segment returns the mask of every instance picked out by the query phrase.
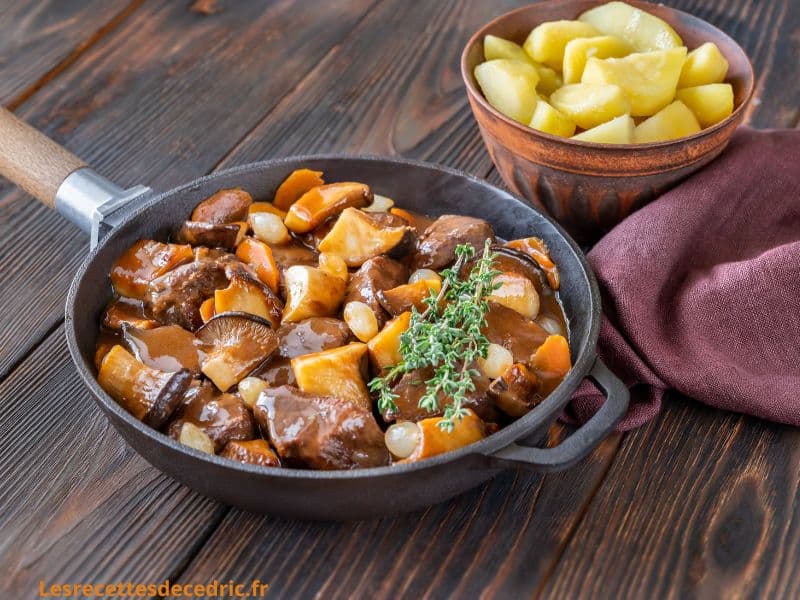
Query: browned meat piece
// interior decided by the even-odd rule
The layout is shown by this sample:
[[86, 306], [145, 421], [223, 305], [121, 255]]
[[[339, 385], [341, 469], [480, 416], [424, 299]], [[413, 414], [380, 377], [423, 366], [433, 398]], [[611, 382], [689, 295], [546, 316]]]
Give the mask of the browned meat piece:
[[213, 223], [194, 221], [185, 221], [181, 227], [175, 235], [175, 241], [182, 244], [188, 244], [196, 246], [218, 247], [233, 251], [246, 235], [247, 229], [247, 223]]
[[[382, 415], [385, 421], [418, 421], [424, 418], [442, 415], [447, 404], [447, 400], [441, 392], [438, 397], [439, 410], [432, 412], [426, 411], [419, 407], [419, 401], [426, 391], [427, 387], [424, 382], [433, 377], [433, 368], [426, 368], [404, 374], [391, 390], [399, 396], [394, 400], [398, 411], [387, 411]], [[498, 414], [494, 404], [494, 399], [488, 393], [490, 381], [485, 376], [481, 375], [473, 380], [475, 384], [475, 390], [467, 395], [468, 399], [464, 406], [473, 410], [485, 421], [491, 422], [497, 420]]]
[[250, 194], [240, 188], [220, 190], [197, 205], [191, 215], [191, 220], [212, 223], [230, 223], [238, 221], [247, 221], [249, 207], [252, 203], [252, 198]]
[[350, 340], [351, 334], [350, 329], [344, 321], [329, 317], [313, 317], [294, 323], [285, 323], [276, 331], [280, 339], [279, 356], [290, 359], [305, 354], [318, 352], [342, 346]]
[[486, 316], [486, 325], [482, 331], [489, 341], [502, 346], [511, 351], [515, 363], [528, 363], [532, 354], [544, 341], [548, 335], [547, 331], [534, 321], [523, 316], [514, 310], [490, 301], [488, 312]]
[[358, 406], [349, 400], [308, 394], [289, 386], [264, 389], [255, 407], [256, 419], [263, 431], [267, 432], [283, 463], [287, 466], [329, 470], [362, 468], [382, 466], [389, 464], [389, 453], [384, 442], [384, 437], [370, 410]]
[[178, 440], [183, 422], [192, 423], [204, 431], [214, 443], [216, 453], [232, 440], [251, 440], [256, 437], [255, 424], [251, 413], [238, 395], [219, 392], [209, 381], [200, 385], [196, 385], [188, 390], [183, 404], [176, 413], [176, 418], [169, 424], [168, 434]]
[[378, 298], [378, 292], [390, 289], [405, 283], [409, 276], [409, 271], [403, 264], [384, 256], [379, 256], [368, 260], [349, 278], [344, 304], [351, 301], [361, 301], [368, 305], [374, 313], [378, 321], [379, 327], [383, 326], [390, 316], [382, 306]]
[[276, 454], [265, 440], [260, 439], [245, 441], [231, 441], [227, 443], [220, 455], [225, 458], [239, 462], [268, 467], [280, 467], [280, 462]]
[[293, 369], [291, 367], [290, 359], [276, 356], [264, 364], [253, 371], [250, 375], [262, 379], [268, 383], [270, 387], [276, 387], [284, 385], [296, 385], [296, 380]]
[[494, 240], [494, 233], [490, 224], [484, 220], [465, 216], [453, 215], [443, 215], [427, 228], [418, 241], [416, 252], [413, 259], [414, 268], [429, 268], [435, 270], [442, 269], [455, 261], [455, 247], [462, 244], [471, 244], [478, 252], [482, 251], [486, 239]]
[[495, 398], [498, 408], [511, 417], [518, 418], [524, 415], [541, 402], [542, 398], [537, 392], [537, 377], [522, 364], [516, 363], [507, 369], [502, 376], [494, 380], [489, 387], [489, 393]]

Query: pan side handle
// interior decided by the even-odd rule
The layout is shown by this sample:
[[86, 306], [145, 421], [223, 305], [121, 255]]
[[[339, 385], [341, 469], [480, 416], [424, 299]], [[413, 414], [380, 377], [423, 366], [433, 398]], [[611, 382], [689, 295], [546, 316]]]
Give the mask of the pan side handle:
[[597, 413], [559, 445], [549, 448], [541, 448], [524, 446], [513, 443], [490, 456], [493, 463], [506, 467], [520, 467], [549, 472], [558, 471], [571, 467], [587, 455], [610, 433], [625, 414], [629, 404], [629, 391], [622, 381], [608, 369], [598, 357], [589, 373], [589, 378], [599, 386], [606, 397], [606, 401]]
[[0, 107], [0, 174], [32, 195], [48, 207], [56, 210], [91, 236], [91, 247], [95, 246], [104, 228], [103, 219], [132, 199], [150, 190], [140, 185], [125, 191], [87, 166], [85, 162], [36, 129], [19, 119], [7, 109]]

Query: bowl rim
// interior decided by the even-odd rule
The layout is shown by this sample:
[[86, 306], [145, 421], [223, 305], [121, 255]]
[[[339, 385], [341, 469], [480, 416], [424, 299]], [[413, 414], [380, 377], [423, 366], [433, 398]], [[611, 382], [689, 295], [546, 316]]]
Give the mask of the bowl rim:
[[[200, 465], [238, 472], [243, 475], [264, 478], [327, 481], [348, 481], [382, 477], [401, 477], [411, 472], [422, 472], [464, 459], [478, 457], [486, 461], [497, 451], [523, 439], [544, 423], [554, 421], [571, 400], [572, 394], [588, 375], [596, 359], [596, 347], [600, 329], [601, 299], [598, 283], [585, 254], [560, 224], [514, 194], [470, 173], [435, 163], [402, 157], [361, 154], [328, 153], [322, 154], [294, 155], [239, 165], [217, 171], [140, 200], [116, 227], [89, 252], [77, 270], [69, 289], [65, 307], [65, 332], [70, 355], [80, 378], [108, 420], [139, 456], [150, 462], [140, 438], [145, 438], [161, 451], [182, 455]], [[431, 170], [466, 179], [499, 192], [505, 202], [516, 204], [536, 213], [552, 226], [565, 244], [576, 256], [589, 293], [588, 318], [590, 322], [585, 345], [577, 354], [573, 365], [556, 388], [533, 410], [493, 434], [460, 448], [413, 462], [346, 470], [318, 470], [283, 467], [271, 468], [230, 460], [215, 454], [207, 454], [185, 445], [134, 417], [100, 387], [94, 369], [82, 354], [78, 340], [81, 335], [72, 316], [81, 287], [88, 271], [92, 269], [96, 258], [113, 239], [147, 213], [179, 194], [208, 182], [253, 171], [258, 172], [274, 167], [300, 165], [322, 160], [363, 161]], [[136, 443], [129, 441], [129, 436], [138, 438]], [[155, 467], [165, 473], [162, 466]]]
[[[746, 77], [746, 92], [744, 98], [727, 118], [692, 135], [665, 141], [643, 143], [615, 144], [591, 142], [553, 135], [525, 125], [505, 115], [492, 106], [473, 82], [473, 77], [468, 68], [468, 55], [475, 45], [482, 41], [487, 31], [498, 22], [518, 13], [522, 13], [543, 5], [562, 5], [566, 10], [574, 0], [546, 0], [533, 4], [529, 4], [501, 14], [485, 24], [470, 37], [461, 54], [460, 65], [461, 75], [469, 97], [479, 103], [481, 107], [506, 124], [526, 134], [541, 138], [545, 141], [555, 142], [570, 147], [584, 148], [588, 150], [598, 148], [623, 152], [631, 148], [642, 149], [656, 149], [696, 140], [709, 136], [726, 127], [731, 123], [738, 121], [751, 102], [755, 88], [755, 73], [749, 56], [735, 39], [714, 25], [692, 14], [672, 7], [643, 0], [624, 0], [628, 3], [643, 10], [647, 7], [656, 7], [700, 22], [714, 30], [717, 34], [730, 40], [744, 58], [747, 66]], [[598, 6], [608, 2], [597, 1]]]

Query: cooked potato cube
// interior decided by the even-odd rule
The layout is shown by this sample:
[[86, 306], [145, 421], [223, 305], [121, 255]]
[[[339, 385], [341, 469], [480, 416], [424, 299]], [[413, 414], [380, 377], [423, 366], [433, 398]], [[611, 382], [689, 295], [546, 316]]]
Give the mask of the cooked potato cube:
[[732, 85], [725, 83], [714, 83], [677, 90], [676, 99], [681, 101], [689, 107], [695, 115], [699, 123], [703, 128], [711, 126], [722, 121], [732, 114], [734, 103], [734, 99]]
[[269, 385], [266, 381], [257, 377], [247, 377], [238, 382], [238, 392], [246, 406], [251, 410], [253, 410], [259, 396]]
[[349, 400], [367, 409], [371, 404], [370, 396], [361, 374], [361, 362], [367, 351], [367, 346], [362, 343], [351, 343], [347, 345], [315, 353], [302, 355], [291, 359], [291, 366], [299, 387], [303, 392]]
[[638, 52], [672, 48], [684, 45], [681, 38], [669, 24], [657, 17], [623, 2], [615, 1], [597, 7], [583, 13], [578, 19], [582, 22], [588, 23], [604, 34], [617, 36], [627, 41]]
[[618, 58], [623, 57], [633, 52], [632, 47], [621, 38], [614, 36], [600, 36], [587, 38], [577, 38], [570, 41], [566, 44], [563, 65], [563, 82], [567, 84], [580, 82], [588, 58], [595, 57], [600, 59], [609, 58]]
[[287, 296], [283, 314], [283, 322], [297, 322], [310, 317], [318, 317], [331, 316], [336, 314], [345, 294], [346, 284], [342, 278], [325, 272], [317, 268], [301, 265], [293, 265], [284, 271], [284, 277]]
[[635, 125], [634, 120], [627, 114], [618, 117], [574, 136], [572, 139], [588, 142], [611, 144], [628, 144], [633, 143]]
[[178, 439], [180, 443], [205, 453], [214, 454], [214, 443], [205, 431], [193, 424], [188, 422], [184, 422], [181, 427]]
[[723, 82], [727, 74], [729, 63], [716, 45], [709, 41], [688, 53], [679, 78], [678, 88], [693, 87], [708, 84]]
[[543, 100], [539, 100], [530, 123], [530, 127], [554, 135], [564, 137], [569, 137], [573, 135], [576, 127], [575, 123], [565, 115]]
[[613, 84], [621, 87], [631, 102], [631, 116], [650, 116], [662, 109], [673, 100], [681, 70], [686, 56], [686, 47], [665, 50], [630, 54], [623, 58], [611, 58], [605, 59], [589, 58], [582, 76], [582, 83], [601, 84]]
[[577, 38], [582, 38], [596, 36], [602, 33], [587, 22], [562, 20], [542, 23], [532, 30], [525, 42], [523, 48], [532, 59], [560, 72], [563, 63], [565, 47], [570, 40]]
[[530, 121], [538, 99], [536, 88], [540, 77], [534, 66], [520, 61], [505, 59], [496, 59], [478, 65], [475, 69], [475, 76], [487, 100], [492, 106], [505, 115], [524, 124]]
[[486, 61], [498, 59], [505, 59], [518, 60], [533, 65], [533, 61], [520, 45], [508, 40], [492, 35], [486, 35], [484, 39], [484, 57]]
[[358, 267], [371, 258], [383, 254], [401, 251], [412, 243], [414, 239], [412, 228], [408, 226], [387, 226], [375, 220], [368, 214], [354, 208], [349, 208], [344, 210], [328, 233], [319, 243], [318, 248], [320, 252], [340, 256], [349, 267]]
[[671, 140], [691, 135], [700, 131], [701, 127], [692, 111], [682, 102], [677, 100], [641, 123], [635, 128], [634, 137], [634, 143], [647, 143]]
[[539, 74], [539, 82], [537, 85], [537, 92], [543, 95], [548, 96], [562, 86], [564, 82], [561, 76], [556, 71], [549, 67], [537, 63], [535, 66]]
[[489, 295], [489, 301], [495, 302], [513, 310], [529, 319], [535, 319], [538, 314], [540, 306], [539, 294], [528, 277], [515, 273], [503, 273], [493, 278], [493, 283], [500, 286]]
[[400, 337], [408, 328], [410, 323], [411, 313], [405, 312], [386, 323], [382, 330], [367, 343], [370, 359], [374, 366], [379, 370], [391, 367], [403, 360], [399, 350], [400, 346]]
[[610, 85], [581, 83], [565, 85], [550, 96], [550, 103], [579, 126], [584, 129], [589, 129], [623, 114], [630, 113], [631, 105], [622, 89], [616, 85]]

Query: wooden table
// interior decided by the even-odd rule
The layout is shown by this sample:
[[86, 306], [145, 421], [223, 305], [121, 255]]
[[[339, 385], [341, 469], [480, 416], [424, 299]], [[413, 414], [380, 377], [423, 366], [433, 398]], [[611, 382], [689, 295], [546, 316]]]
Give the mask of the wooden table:
[[[693, 401], [671, 396], [659, 418], [638, 430], [609, 438], [581, 465], [555, 476], [507, 471], [492, 482], [445, 504], [400, 518], [343, 524], [295, 522], [245, 513], [201, 497], [155, 470], [123, 443], [80, 384], [67, 353], [63, 328], [64, 293], [88, 245], [76, 228], [4, 182], [0, 188], [0, 325], [0, 598], [35, 598], [40, 582], [176, 581], [202, 583], [211, 580], [268, 581], [274, 597], [631, 597], [800, 597], [800, 430], [706, 408]], [[276, 156], [320, 152], [400, 154], [451, 165], [497, 181], [469, 110], [458, 71], [459, 52], [470, 34], [486, 21], [526, 0], [354, 0], [331, 2], [219, 0], [207, 12], [190, 10], [190, 0], [20, 0], [0, 7], [0, 101], [122, 185], [145, 183], [162, 190], [217, 169]], [[739, 40], [756, 64], [757, 90], [749, 122], [760, 127], [797, 127], [799, 102], [800, 4], [794, 0], [676, 0], [667, 2], [713, 22]]]

